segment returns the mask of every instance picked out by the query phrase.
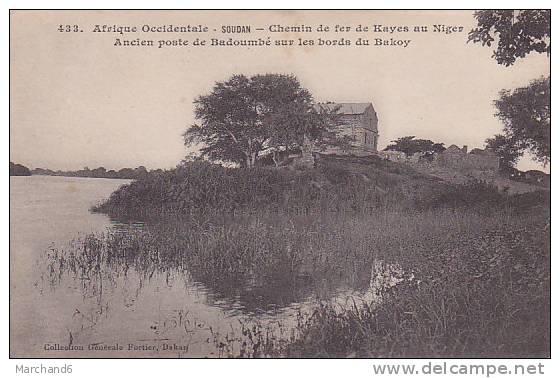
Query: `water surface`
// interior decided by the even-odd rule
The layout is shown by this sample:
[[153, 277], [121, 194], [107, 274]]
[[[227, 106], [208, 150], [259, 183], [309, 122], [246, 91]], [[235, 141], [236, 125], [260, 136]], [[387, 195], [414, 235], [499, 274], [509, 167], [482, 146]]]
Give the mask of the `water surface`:
[[[141, 224], [130, 225], [114, 221], [102, 214], [90, 213], [90, 207], [99, 202], [128, 180], [33, 176], [10, 178], [10, 199], [11, 339], [10, 352], [13, 357], [178, 357], [217, 357], [238, 353], [240, 329], [258, 324], [275, 333], [277, 338], [290, 338], [299, 313], [308, 313], [316, 303], [317, 286], [303, 282], [289, 292], [281, 285], [252, 288], [248, 282], [237, 284], [243, 287], [228, 287], [228, 282], [200, 282], [185, 270], [180, 274], [165, 272], [139, 272], [132, 269], [123, 274], [108, 275], [101, 277], [60, 275], [53, 285], [52, 275], [47, 274], [48, 256], [65, 249], [79, 248], [79, 240], [91, 233], [102, 233], [111, 229], [121, 232], [140, 227]], [[337, 294], [330, 294], [341, 302], [353, 300], [356, 292], [342, 286]]]

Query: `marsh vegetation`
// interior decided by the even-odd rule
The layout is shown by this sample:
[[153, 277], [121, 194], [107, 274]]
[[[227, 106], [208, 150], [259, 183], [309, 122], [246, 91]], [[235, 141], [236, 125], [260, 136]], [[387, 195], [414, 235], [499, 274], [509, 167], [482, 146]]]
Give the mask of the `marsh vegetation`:
[[[533, 193], [520, 196], [506, 196], [481, 183], [456, 188], [426, 177], [395, 163], [373, 160], [364, 165], [354, 164], [350, 170], [336, 164], [305, 171], [269, 169], [230, 169], [198, 162], [123, 186], [94, 209], [131, 221], [143, 220], [140, 227], [127, 226], [76, 240], [70, 248], [51, 250], [45, 260], [47, 268], [40, 279], [43, 286], [55, 288], [67, 279], [79, 279], [81, 292], [105, 304], [103, 293], [124, 286], [138, 295], [152, 280], [172, 286], [181, 281], [185, 291], [191, 282], [201, 283], [213, 295], [213, 302], [240, 315], [229, 329], [218, 331], [211, 326], [206, 342], [214, 346], [220, 356], [371, 357], [478, 357], [548, 356], [549, 352], [550, 267], [548, 193]], [[186, 322], [188, 309], [173, 317], [173, 325]]]

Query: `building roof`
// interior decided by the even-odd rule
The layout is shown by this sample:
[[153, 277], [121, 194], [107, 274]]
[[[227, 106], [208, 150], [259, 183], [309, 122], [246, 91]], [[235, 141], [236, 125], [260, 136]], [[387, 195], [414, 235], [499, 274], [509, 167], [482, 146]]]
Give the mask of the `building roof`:
[[369, 103], [321, 103], [314, 106], [318, 110], [323, 109], [328, 110], [332, 110], [339, 106], [338, 113], [346, 115], [356, 115], [363, 114], [368, 107], [373, 104]]

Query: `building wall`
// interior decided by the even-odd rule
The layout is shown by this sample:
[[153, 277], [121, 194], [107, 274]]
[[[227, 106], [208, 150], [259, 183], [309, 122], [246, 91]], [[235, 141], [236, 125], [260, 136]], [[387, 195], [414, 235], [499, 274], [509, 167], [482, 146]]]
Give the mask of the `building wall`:
[[456, 152], [448, 153], [444, 152], [437, 155], [434, 160], [434, 163], [440, 166], [451, 168], [461, 171], [469, 171], [473, 170], [486, 171], [498, 171], [499, 167], [499, 158], [493, 153], [489, 151], [476, 154], [472, 153]]
[[337, 127], [339, 135], [344, 136], [349, 136], [354, 138], [349, 151], [344, 151], [339, 148], [330, 147], [322, 151], [317, 151], [326, 154], [350, 154], [359, 156], [372, 155], [377, 152], [378, 136], [378, 131], [377, 127], [378, 121], [377, 116], [372, 106], [369, 106], [363, 114], [353, 115], [347, 114], [340, 117], [341, 124]]
[[404, 152], [396, 151], [380, 151], [376, 154], [379, 156], [383, 159], [388, 160], [395, 162], [409, 163], [410, 162], [408, 157], [407, 156]]
[[408, 164], [422, 171], [429, 173], [437, 173], [442, 174], [446, 173], [451, 174], [459, 173], [475, 177], [479, 179], [486, 180], [494, 178], [498, 174], [499, 168], [499, 157], [490, 151], [482, 151], [479, 153], [466, 153], [465, 150], [451, 148], [441, 153], [435, 154], [432, 159], [423, 158], [418, 154], [408, 156], [402, 152], [396, 151], [381, 151], [376, 154], [381, 157], [388, 160]]
[[375, 111], [371, 105], [370, 105], [363, 114], [356, 116], [357, 120], [356, 131], [356, 137], [358, 145], [366, 151], [374, 154], [377, 150], [378, 138], [378, 120], [377, 115]]

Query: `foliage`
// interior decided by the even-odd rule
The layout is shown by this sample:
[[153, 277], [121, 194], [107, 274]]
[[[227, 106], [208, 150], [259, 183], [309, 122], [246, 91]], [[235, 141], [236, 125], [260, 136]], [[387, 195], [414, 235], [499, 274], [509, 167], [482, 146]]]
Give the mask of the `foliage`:
[[298, 316], [298, 324], [288, 340], [254, 326], [244, 326], [240, 334], [214, 342], [228, 355], [311, 357], [528, 357], [547, 357], [550, 353], [550, 303], [549, 192], [506, 197], [482, 182], [463, 186], [450, 186], [423, 176], [408, 166], [373, 157], [324, 157], [319, 159], [317, 168], [299, 172], [286, 169], [256, 168], [252, 170], [225, 167], [201, 161], [188, 162], [172, 170], [151, 173], [121, 188], [96, 209], [120, 218], [128, 215], [147, 221], [141, 229], [87, 237], [69, 250], [51, 254], [44, 279], [57, 286], [67, 273], [80, 280], [85, 295], [102, 292], [101, 287], [119, 284], [115, 277], [135, 271], [147, 281], [155, 275], [201, 282], [222, 300], [231, 300], [251, 314], [269, 305], [281, 308], [317, 295], [320, 300], [332, 299], [343, 286], [362, 292], [371, 290], [377, 260], [388, 266], [395, 263], [403, 269], [397, 285], [374, 289], [382, 303], [365, 301], [341, 308], [331, 302], [320, 301], [312, 314]]
[[[117, 171], [113, 170], [108, 170], [103, 167], [92, 169], [86, 167], [83, 169], [75, 171], [54, 171], [50, 169], [37, 168], [32, 171], [32, 174], [37, 175], [55, 176], [74, 177], [106, 178], [121, 179], [139, 179], [144, 177], [148, 174], [148, 170], [143, 165], [136, 168], [123, 168]], [[162, 172], [159, 169], [152, 171], [153, 173]]]
[[11, 162], [9, 164], [9, 175], [12, 176], [30, 176], [31, 174], [30, 169], [20, 164], [19, 164]]
[[195, 114], [200, 123], [188, 128], [184, 134], [185, 145], [202, 144], [201, 155], [212, 161], [223, 161], [236, 163], [243, 167], [253, 167], [260, 153], [265, 152], [272, 152], [275, 163], [281, 151], [302, 150], [306, 142], [321, 139], [325, 133], [332, 136], [329, 132], [334, 126], [334, 117], [333, 113], [319, 112], [314, 109], [312, 96], [307, 89], [303, 88], [295, 76], [276, 74], [254, 75], [249, 78], [243, 75], [235, 75], [225, 82], [217, 82], [209, 95], [199, 96], [195, 101]]
[[493, 137], [485, 140], [487, 148], [491, 149], [499, 158], [500, 170], [506, 172], [511, 171], [519, 159], [523, 154], [523, 151], [519, 149], [511, 139], [501, 134], [498, 134]]
[[469, 229], [469, 232], [448, 238], [440, 233], [427, 235], [415, 234], [393, 259], [387, 258], [387, 263], [397, 260], [404, 270], [414, 274], [393, 287], [381, 292], [383, 299], [379, 306], [365, 302], [340, 310], [328, 304], [318, 308], [302, 325], [300, 337], [282, 352], [291, 357], [362, 357], [403, 358], [420, 357], [475, 358], [506, 357], [510, 358], [550, 356], [550, 264], [549, 230], [543, 218], [533, 216], [529, 222], [511, 219], [491, 225], [485, 222], [485, 227]]
[[340, 133], [339, 126], [347, 127], [342, 119], [342, 115], [340, 113], [340, 106], [323, 106], [323, 104], [319, 104], [315, 107], [316, 113], [314, 113], [315, 120], [311, 123], [315, 126], [309, 134], [311, 142], [317, 150], [322, 151], [330, 147], [334, 147], [339, 149], [342, 151], [348, 151], [355, 140], [354, 137]]
[[[533, 154], [534, 159], [546, 166], [550, 160], [550, 76], [533, 81], [526, 87], [519, 88], [512, 91], [504, 90], [500, 91], [500, 97], [495, 103], [497, 110], [496, 114], [505, 125], [503, 134], [487, 140], [488, 146], [493, 147], [500, 157], [502, 169], [506, 170], [511, 169], [519, 157], [527, 150]], [[510, 66], [519, 58], [523, 58], [531, 52], [544, 53], [550, 54], [550, 10], [485, 10], [474, 12], [479, 25], [469, 33], [468, 41], [489, 46], [498, 38], [497, 45], [493, 55], [499, 64]]]
[[551, 145], [550, 112], [550, 77], [542, 78], [532, 81], [528, 86], [512, 90], [501, 90], [499, 99], [495, 103], [497, 110], [496, 116], [504, 123], [504, 136], [510, 152], [517, 153], [528, 149], [533, 155], [535, 160], [546, 166], [550, 162]]
[[251, 170], [225, 167], [207, 162], [188, 162], [174, 169], [161, 172], [151, 172], [144, 177], [121, 187], [113, 193], [107, 201], [96, 206], [94, 210], [107, 213], [116, 218], [133, 218], [140, 219], [168, 214], [238, 214], [268, 211], [289, 213], [330, 212], [367, 212], [390, 205], [415, 208], [458, 206], [485, 207], [486, 201], [495, 202], [503, 198], [493, 188], [485, 187], [475, 193], [487, 192], [488, 196], [474, 198], [472, 188], [465, 190], [463, 186], [453, 186], [425, 176], [402, 164], [386, 161], [376, 157], [347, 159], [343, 158], [336, 159], [326, 156], [319, 161], [316, 169], [299, 170], [256, 167]]
[[508, 66], [513, 64], [517, 58], [522, 58], [531, 52], [544, 53], [550, 54], [550, 10], [484, 10], [475, 12], [474, 16], [478, 22], [478, 26], [469, 32], [468, 42], [479, 43], [485, 46], [490, 46], [498, 39], [493, 55], [499, 64]]
[[[79, 280], [79, 286], [88, 296], [120, 282], [114, 277], [136, 273], [145, 280], [160, 275], [171, 281], [185, 279], [201, 282], [223, 301], [233, 300], [239, 310], [253, 313], [269, 304], [282, 308], [320, 294], [316, 311], [298, 316], [295, 332], [287, 341], [257, 327], [243, 327], [242, 333], [217, 343], [231, 355], [245, 356], [250, 346], [250, 356], [333, 357], [543, 357], [549, 356], [550, 326], [550, 282], [549, 213], [532, 207], [520, 213], [517, 208], [496, 207], [486, 214], [462, 208], [404, 210], [391, 205], [372, 214], [332, 213], [313, 215], [254, 214], [250, 216], [182, 217], [165, 218], [129, 232], [110, 232], [101, 236], [89, 236], [66, 251], [57, 251], [50, 256], [44, 279], [55, 285], [66, 285], [60, 278], [68, 274]], [[359, 292], [375, 289], [375, 294], [382, 302], [359, 301], [341, 308], [328, 300], [338, 293], [341, 287], [350, 287]], [[371, 281], [397, 263], [403, 271], [394, 276], [402, 281], [395, 286], [372, 287]], [[539, 196], [523, 197], [516, 203], [547, 206]], [[382, 260], [380, 269], [372, 269]]]
[[388, 145], [385, 149], [387, 151], [400, 151], [406, 153], [407, 156], [411, 156], [415, 153], [421, 153], [426, 156], [434, 155], [432, 154], [437, 153], [443, 152], [445, 148], [443, 143], [434, 143], [433, 141], [424, 139], [415, 139], [415, 136], [406, 136], [400, 138], [396, 140], [391, 141], [392, 144]]

